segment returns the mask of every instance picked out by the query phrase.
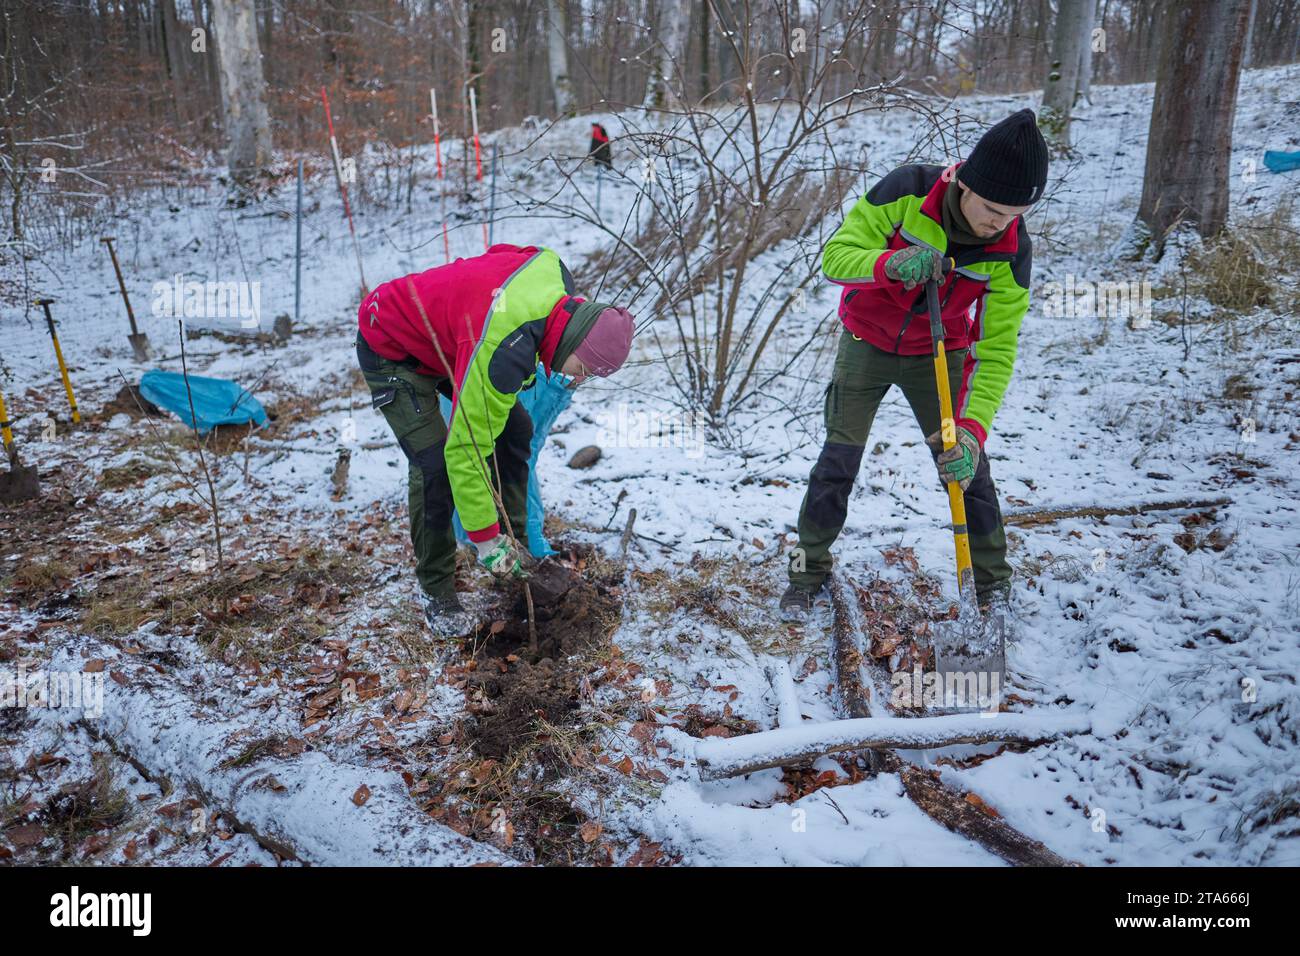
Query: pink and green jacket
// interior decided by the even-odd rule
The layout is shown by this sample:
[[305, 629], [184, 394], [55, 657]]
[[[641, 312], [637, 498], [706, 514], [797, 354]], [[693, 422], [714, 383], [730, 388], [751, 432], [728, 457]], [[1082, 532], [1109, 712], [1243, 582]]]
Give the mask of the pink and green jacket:
[[[932, 353], [928, 315], [922, 286], [909, 291], [884, 275], [884, 266], [892, 253], [909, 245], [923, 245], [947, 256], [949, 243], [942, 226], [942, 201], [958, 167], [912, 164], [899, 167], [880, 180], [853, 208], [823, 250], [823, 273], [828, 280], [843, 286], [839, 314], [848, 331], [881, 349], [904, 356]], [[983, 446], [1013, 373], [1020, 325], [1029, 307], [1031, 243], [1021, 216], [997, 240], [986, 245], [954, 250], [955, 268], [939, 288], [946, 349], [968, 348], [954, 414], [957, 424], [972, 432]]]
[[583, 299], [574, 297], [572, 277], [554, 250], [498, 244], [480, 256], [459, 259], [447, 265], [382, 283], [362, 302], [358, 315], [360, 333], [375, 353], [394, 361], [417, 359], [420, 373], [452, 378], [454, 398], [444, 454], [455, 507], [471, 541], [488, 541], [500, 532], [487, 462], [520, 390], [532, 384], [539, 360], [549, 375], [554, 353], [572, 311]]

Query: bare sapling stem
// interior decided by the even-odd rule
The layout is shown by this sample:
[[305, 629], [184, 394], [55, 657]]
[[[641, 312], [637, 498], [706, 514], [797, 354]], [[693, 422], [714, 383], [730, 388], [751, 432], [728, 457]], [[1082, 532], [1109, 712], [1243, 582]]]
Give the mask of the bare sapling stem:
[[[507, 534], [516, 547], [520, 548], [520, 541], [516, 536], [499, 489], [500, 481], [499, 464], [497, 468], [497, 486], [493, 485], [485, 456], [474, 435], [473, 424], [467, 414], [466, 425], [481, 472], [499, 512], [503, 516]], [[454, 366], [447, 360], [413, 284], [408, 278], [408, 290], [426, 328], [439, 359], [448, 371], [455, 402], [459, 406], [461, 392], [454, 373]], [[530, 652], [537, 652], [537, 646], [535, 610], [529, 583], [525, 578], [523, 585], [527, 610]]]
[[[208, 487], [210, 508], [213, 522], [217, 556], [219, 578], [224, 579], [224, 559], [219, 508], [214, 484], [211, 473], [208, 467], [197, 425], [197, 420], [188, 373], [185, 345], [185, 333], [183, 320], [178, 320], [183, 376], [191, 413], [191, 423], [195, 438], [196, 447], [202, 471]], [[229, 597], [222, 588], [222, 612], [227, 614], [229, 607]]]

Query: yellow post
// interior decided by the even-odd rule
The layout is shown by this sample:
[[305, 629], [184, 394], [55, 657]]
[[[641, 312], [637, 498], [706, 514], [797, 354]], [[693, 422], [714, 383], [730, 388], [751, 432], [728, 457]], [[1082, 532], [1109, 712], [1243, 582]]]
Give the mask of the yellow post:
[[71, 410], [72, 423], [80, 423], [80, 418], [78, 409], [67, 368], [61, 349], [49, 306], [55, 300], [47, 298], [36, 299], [36, 304], [41, 305], [45, 314], [54, 349]]
[[3, 441], [3, 445], [6, 453], [11, 455], [13, 450], [13, 437], [11, 429], [11, 423], [8, 419], [6, 408], [2, 394], [0, 394], [0, 437]]

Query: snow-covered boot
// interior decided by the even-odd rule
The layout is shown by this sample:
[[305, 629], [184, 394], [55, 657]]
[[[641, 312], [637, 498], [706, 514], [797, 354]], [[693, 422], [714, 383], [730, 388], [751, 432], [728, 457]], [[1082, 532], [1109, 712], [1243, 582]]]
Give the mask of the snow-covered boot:
[[800, 587], [791, 583], [780, 598], [779, 607], [783, 619], [790, 621], [797, 621], [804, 620], [812, 609], [814, 599], [817, 591]]
[[455, 595], [448, 596], [423, 594], [422, 599], [425, 618], [432, 636], [439, 639], [459, 638], [469, 634], [477, 624], [475, 616], [466, 609]]

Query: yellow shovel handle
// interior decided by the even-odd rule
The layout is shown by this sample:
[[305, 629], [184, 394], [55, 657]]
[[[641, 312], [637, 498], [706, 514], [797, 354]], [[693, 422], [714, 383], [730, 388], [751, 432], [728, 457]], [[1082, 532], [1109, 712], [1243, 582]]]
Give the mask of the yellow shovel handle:
[[[973, 590], [973, 575], [964, 497], [960, 484], [954, 481], [946, 484], [951, 514], [960, 593], [966, 594], [968, 581]], [[941, 415], [941, 435], [944, 451], [952, 449], [956, 444], [950, 387], [943, 338], [936, 339], [934, 360]]]
[[[941, 417], [941, 439], [945, 452], [956, 446], [956, 429], [953, 412], [939, 304], [937, 282], [927, 282], [926, 294], [930, 315], [935, 373]], [[963, 600], [974, 598], [974, 582], [963, 490], [958, 482], [946, 482], [951, 515], [958, 576], [959, 594]]]
[[0, 395], [0, 437], [3, 441], [3, 445], [6, 453], [11, 453], [13, 448], [13, 437], [11, 429], [11, 424], [8, 418], [6, 407], [4, 402], [3, 395]]

